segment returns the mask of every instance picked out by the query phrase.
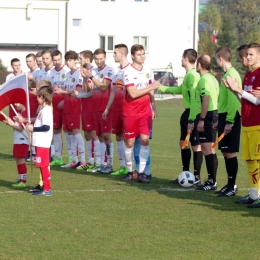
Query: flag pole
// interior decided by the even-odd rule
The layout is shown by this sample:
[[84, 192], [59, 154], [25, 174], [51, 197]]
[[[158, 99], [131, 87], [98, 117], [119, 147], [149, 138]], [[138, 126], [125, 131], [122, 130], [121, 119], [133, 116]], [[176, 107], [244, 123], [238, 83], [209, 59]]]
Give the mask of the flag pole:
[[[28, 140], [29, 138], [28, 134], [26, 130], [24, 130], [21, 132]], [[6, 116], [1, 110], [0, 112], [5, 118], [6, 119], [9, 117], [7, 116]]]
[[[19, 116], [13, 105], [14, 104], [10, 104], [11, 107], [13, 111], [16, 115], [17, 116]], [[26, 132], [26, 128], [23, 122], [22, 125], [27, 135], [27, 137], [26, 135], [27, 139], [29, 139], [29, 135], [27, 131]]]
[[[26, 93], [27, 109], [27, 114], [28, 122], [31, 123], [30, 113], [30, 109], [29, 94], [28, 77], [28, 73], [25, 73], [26, 77]], [[31, 173], [33, 173], [32, 158], [32, 134], [33, 133], [29, 132], [30, 144], [30, 163]]]

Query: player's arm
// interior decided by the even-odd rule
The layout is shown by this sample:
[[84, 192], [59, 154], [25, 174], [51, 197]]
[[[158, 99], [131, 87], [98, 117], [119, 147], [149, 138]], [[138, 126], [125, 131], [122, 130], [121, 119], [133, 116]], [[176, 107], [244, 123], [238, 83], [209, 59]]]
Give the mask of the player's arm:
[[190, 111], [188, 119], [188, 129], [186, 129], [192, 131], [194, 127], [194, 122], [196, 118], [198, 110], [197, 112], [196, 93], [196, 88], [191, 88], [190, 91]]
[[91, 71], [85, 69], [85, 72], [83, 69], [85, 68], [81, 69], [81, 71], [82, 77], [87, 78], [92, 80], [92, 81], [95, 85], [97, 87], [104, 91], [110, 86], [112, 80], [111, 79], [111, 78], [105, 76], [103, 81], [101, 82], [100, 82], [93, 76]]
[[104, 111], [102, 115], [103, 119], [105, 119], [106, 121], [107, 115], [109, 112], [109, 110], [112, 105], [113, 104], [116, 91], [117, 88], [114, 84], [112, 87], [112, 91], [111, 91], [107, 105], [105, 110]]
[[259, 105], [260, 103], [260, 99], [252, 95], [252, 94], [245, 91], [241, 88], [239, 86], [238, 82], [230, 76], [228, 76], [226, 80], [223, 80], [224, 83], [226, 87], [230, 89], [232, 91], [241, 95], [241, 97], [256, 105]]
[[210, 96], [206, 95], [202, 96], [202, 106], [200, 116], [200, 118], [204, 119], [205, 118], [208, 111], [209, 104], [210, 100]]
[[3, 122], [13, 128], [13, 129], [18, 131], [21, 132], [23, 131], [23, 127], [14, 122], [10, 117], [8, 117], [4, 120], [3, 121]]
[[33, 77], [34, 76], [30, 73], [27, 73], [27, 79], [30, 81], [36, 86], [37, 82]]
[[74, 90], [74, 94], [71, 95], [77, 98], [88, 98], [92, 97], [92, 90], [89, 92], [81, 92], [83, 91], [80, 92], [76, 90]]
[[245, 91], [244, 90], [242, 94], [242, 98], [243, 98], [247, 100], [255, 105], [259, 105], [260, 103], [260, 98], [258, 98], [253, 95], [252, 94]]
[[154, 81], [154, 82], [150, 84], [147, 88], [141, 89], [135, 89], [135, 87], [134, 83], [126, 84], [126, 90], [131, 97], [132, 98], [134, 99], [145, 95], [156, 89], [158, 89], [160, 85], [160, 82], [158, 81]]
[[155, 104], [154, 90], [152, 91], [150, 91], [150, 100], [152, 112], [152, 118], [153, 120], [157, 118], [158, 114], [157, 116], [156, 102]]
[[108, 102], [106, 108], [106, 109], [108, 112], [110, 108], [114, 101], [114, 99], [117, 87], [114, 85], [112, 86], [112, 90], [110, 94]]
[[[226, 120], [227, 124], [233, 124], [235, 120], [235, 118], [237, 111], [240, 106], [240, 104], [236, 97], [231, 91], [227, 89], [227, 101], [228, 99], [227, 106], [227, 113]], [[241, 90], [242, 89], [242, 85], [241, 78], [237, 78], [241, 76], [237, 75], [236, 81], [238, 82], [238, 86]]]
[[158, 89], [159, 91], [163, 93], [176, 94], [182, 94], [182, 85], [178, 86], [167, 86], [161, 85]]
[[55, 95], [56, 94], [69, 95], [74, 91], [70, 90], [65, 90], [61, 89], [61, 87], [56, 86], [54, 90]]

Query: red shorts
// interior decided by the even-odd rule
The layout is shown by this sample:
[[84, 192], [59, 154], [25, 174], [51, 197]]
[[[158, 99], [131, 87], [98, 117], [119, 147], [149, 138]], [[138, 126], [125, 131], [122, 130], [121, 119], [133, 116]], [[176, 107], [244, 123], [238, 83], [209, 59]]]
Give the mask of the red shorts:
[[116, 135], [124, 133], [123, 132], [123, 118], [122, 111], [113, 111], [112, 114], [112, 134], [116, 134]]
[[13, 147], [13, 157], [16, 158], [26, 158], [28, 154], [29, 145], [25, 144], [14, 144]]
[[151, 114], [146, 114], [148, 115], [132, 116], [124, 116], [123, 119], [124, 139], [129, 139], [137, 137], [141, 134], [143, 134], [149, 136], [150, 136], [150, 131], [152, 124], [152, 118]]
[[63, 109], [62, 109], [57, 108], [53, 109], [53, 127], [54, 129], [58, 129], [62, 128], [63, 111]]
[[82, 130], [86, 131], [90, 131], [95, 129], [94, 121], [93, 112], [82, 112], [81, 116], [82, 120]]
[[49, 166], [49, 160], [50, 156], [49, 153], [50, 148], [36, 147], [35, 146], [36, 150], [36, 167], [44, 167]]
[[63, 114], [63, 127], [64, 131], [67, 131], [75, 129], [80, 129], [80, 113], [77, 113], [73, 114]]
[[104, 133], [111, 133], [111, 128], [112, 130], [111, 123], [111, 116], [109, 113], [107, 116], [107, 120], [104, 120], [102, 117], [103, 112], [95, 112], [94, 114], [93, 112], [94, 123], [95, 125], [96, 135], [99, 136]]

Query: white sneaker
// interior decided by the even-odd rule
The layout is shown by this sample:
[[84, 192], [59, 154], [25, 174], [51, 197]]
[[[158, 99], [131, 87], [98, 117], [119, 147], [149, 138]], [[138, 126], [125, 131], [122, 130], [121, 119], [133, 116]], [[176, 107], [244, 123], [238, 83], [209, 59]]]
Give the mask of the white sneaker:
[[104, 167], [102, 171], [101, 169], [101, 174], [109, 174], [113, 172], [113, 169], [111, 165], [108, 165]]
[[102, 164], [95, 170], [98, 172], [102, 172], [106, 166], [107, 165], [102, 165]]
[[62, 165], [59, 167], [64, 168], [72, 168], [72, 167], [71, 163], [69, 163], [67, 164]]

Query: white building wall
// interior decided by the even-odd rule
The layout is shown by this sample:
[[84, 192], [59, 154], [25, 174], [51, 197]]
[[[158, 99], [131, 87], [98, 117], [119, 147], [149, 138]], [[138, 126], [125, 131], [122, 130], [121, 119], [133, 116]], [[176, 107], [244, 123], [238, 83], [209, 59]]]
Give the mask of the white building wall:
[[[37, 1], [33, 0], [29, 1], [22, 0], [18, 1], [7, 0], [5, 1], [0, 1], [0, 21], [1, 27], [0, 40], [0, 44], [43, 44], [41, 45], [48, 44], [57, 45], [63, 51], [65, 51], [65, 39], [66, 17], [66, 1]], [[18, 58], [21, 60], [22, 68], [25, 72], [27, 68], [25, 60], [25, 56], [31, 51], [30, 49], [21, 51], [9, 50], [0, 50], [0, 57], [9, 70], [12, 70], [10, 66], [10, 60], [13, 58]], [[27, 5], [31, 4], [31, 8], [28, 18], [27, 9]], [[37, 53], [34, 50], [33, 53]]]
[[[100, 34], [115, 36], [114, 44], [125, 43], [130, 49], [134, 42], [133, 36], [145, 36], [149, 37], [149, 48], [147, 55], [146, 63], [153, 68], [166, 68], [169, 63], [172, 63], [174, 75], [183, 75], [185, 72], [181, 65], [181, 57], [184, 49], [190, 48], [194, 48], [194, 2], [198, 10], [198, 0], [150, 0], [148, 3], [144, 2], [140, 3], [133, 0], [119, 0], [104, 2], [97, 0], [80, 0], [60, 1], [41, 1], [33, 0], [29, 1], [23, 0], [17, 1], [7, 0], [5, 1], [0, 1], [0, 23], [7, 26], [1, 26], [0, 43], [57, 44], [59, 48], [63, 53], [68, 50], [74, 50], [77, 52], [88, 49], [93, 51], [100, 47]], [[5, 65], [9, 65], [11, 59], [17, 57], [21, 59], [24, 69], [26, 69], [25, 60], [25, 56], [30, 51], [17, 52], [13, 51], [9, 52], [0, 50], [0, 57], [4, 62]], [[33, 7], [32, 18], [27, 20], [26, 16], [26, 7], [31, 3]], [[112, 52], [107, 52], [107, 63], [113, 66], [117, 66], [114, 62]], [[80, 28], [73, 27], [72, 22], [73, 19], [81, 19], [82, 23]], [[197, 32], [195, 35], [195, 50], [197, 47]], [[196, 17], [195, 27], [197, 28], [197, 13], [195, 13]]]
[[[115, 35], [115, 44], [124, 43], [130, 48], [133, 43], [133, 36], [149, 36], [149, 50], [147, 53], [146, 63], [153, 68], [166, 68], [171, 61], [173, 68], [173, 72], [178, 75], [182, 75], [185, 73], [180, 64], [181, 57], [184, 49], [193, 48], [194, 6], [195, 2], [198, 9], [198, 1], [190, 0], [151, 0], [147, 4], [146, 2], [140, 3], [133, 0], [117, 0], [114, 2], [103, 2], [99, 0], [90, 0], [86, 1], [76, 0], [71, 0], [68, 4], [69, 8], [68, 23], [68, 47], [77, 51], [87, 49], [94, 50], [99, 47], [99, 33], [106, 35]], [[77, 19], [82, 17], [82, 25], [81, 29], [73, 28], [72, 23], [72, 19]], [[107, 63], [115, 66], [111, 52], [107, 54]], [[195, 13], [196, 17], [196, 26], [197, 24], [197, 13]], [[197, 32], [195, 41], [197, 43]], [[196, 49], [198, 44], [195, 44]]]

